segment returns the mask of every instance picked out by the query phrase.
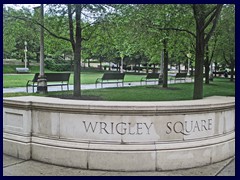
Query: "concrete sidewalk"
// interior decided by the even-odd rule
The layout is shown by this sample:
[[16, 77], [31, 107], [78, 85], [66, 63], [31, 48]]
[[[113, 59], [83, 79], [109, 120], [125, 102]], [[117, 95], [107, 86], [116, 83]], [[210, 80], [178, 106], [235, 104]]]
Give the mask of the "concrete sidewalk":
[[[3, 88], [3, 93], [9, 93], [22, 92], [26, 92], [26, 87], [17, 87], [15, 88]], [[101, 88], [101, 84], [98, 84], [96, 88], [95, 84], [82, 84], [81, 87], [81, 89], [99, 89]], [[140, 82], [124, 82], [124, 87], [139, 86], [141, 85]], [[48, 89], [49, 93], [51, 91], [61, 91], [61, 87], [59, 86], [49, 86]], [[115, 83], [111, 83], [113, 84], [103, 84], [103, 88], [108, 88], [117, 87], [117, 84]], [[192, 82], [191, 78], [187, 78], [186, 81], [183, 81], [177, 80], [176, 83], [179, 83]], [[148, 82], [147, 85], [156, 85], [158, 83], [152, 82]], [[175, 83], [175, 81], [173, 79], [172, 81], [168, 81], [168, 84], [172, 84]], [[69, 90], [73, 90], [73, 85], [69, 85]], [[31, 93], [33, 92], [31, 87], [29, 87], [29, 93]], [[64, 85], [63, 90], [67, 90], [67, 87], [65, 86]], [[120, 82], [118, 86], [119, 87], [121, 87], [122, 86]], [[34, 92], [36, 92], [37, 88], [34, 88]], [[144, 82], [143, 81], [143, 85], [146, 85]]]
[[44, 163], [32, 160], [23, 160], [12, 157], [11, 156], [3, 155], [3, 176], [235, 176], [235, 158], [231, 158], [218, 163], [206, 166], [196, 168], [181, 170], [170, 171], [156, 172], [119, 172], [107, 171], [91, 170], [87, 170], [58, 166]]

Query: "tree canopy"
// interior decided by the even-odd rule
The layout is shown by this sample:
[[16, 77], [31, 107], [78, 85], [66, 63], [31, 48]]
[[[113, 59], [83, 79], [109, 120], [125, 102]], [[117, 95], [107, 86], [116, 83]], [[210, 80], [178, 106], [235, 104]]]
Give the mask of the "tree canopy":
[[[122, 59], [122, 65], [135, 62], [159, 64], [162, 52], [164, 52], [164, 59], [163, 87], [167, 87], [168, 64], [187, 64], [189, 58], [194, 66], [195, 76], [193, 99], [201, 99], [203, 96], [203, 67], [205, 67], [205, 74], [208, 74], [209, 68], [213, 63], [222, 65], [231, 69], [231, 80], [233, 76], [235, 65], [235, 5], [221, 4], [47, 4], [44, 19], [45, 41], [45, 55], [52, 55], [56, 57], [66, 54], [73, 55], [74, 69], [74, 96], [81, 96], [81, 84], [80, 79], [81, 65], [81, 61], [95, 57], [100, 59], [100, 61], [112, 62]], [[3, 32], [4, 54], [4, 58], [15, 58], [19, 59], [23, 56], [24, 40], [28, 41], [29, 47], [29, 52], [36, 61], [39, 57], [39, 22], [39, 12], [35, 9], [26, 8], [16, 9], [4, 6]], [[208, 76], [206, 76], [206, 82], [208, 83]]]

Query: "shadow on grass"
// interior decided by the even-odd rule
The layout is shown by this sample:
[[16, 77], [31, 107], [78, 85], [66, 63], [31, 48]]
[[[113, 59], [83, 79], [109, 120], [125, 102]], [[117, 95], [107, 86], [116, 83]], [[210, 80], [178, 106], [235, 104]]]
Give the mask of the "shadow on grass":
[[166, 88], [158, 86], [146, 86], [147, 89], [153, 89], [166, 90], [183, 90], [181, 88], [173, 87], [168, 87]]
[[92, 100], [96, 101], [99, 100], [103, 100], [101, 97], [97, 96], [89, 96], [83, 95], [79, 97], [76, 97], [71, 94], [58, 94], [56, 95], [50, 95], [47, 97], [51, 97], [63, 99], [80, 100]]

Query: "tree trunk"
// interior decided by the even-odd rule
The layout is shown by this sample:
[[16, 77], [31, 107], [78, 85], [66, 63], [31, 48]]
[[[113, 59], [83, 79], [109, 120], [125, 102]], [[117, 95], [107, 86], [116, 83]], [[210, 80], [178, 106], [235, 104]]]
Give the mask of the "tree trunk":
[[90, 68], [90, 59], [88, 59], [88, 68]]
[[230, 81], [233, 82], [234, 80], [234, 60], [231, 59], [230, 70], [231, 68], [231, 74]]
[[73, 95], [77, 97], [81, 96], [81, 86], [80, 88], [81, 82], [80, 74], [81, 72], [81, 40], [82, 36], [81, 31], [82, 31], [80, 23], [81, 19], [81, 6], [82, 5], [78, 4], [76, 6], [76, 40], [74, 54], [74, 93]]
[[204, 63], [205, 69], [205, 84], [209, 84], [210, 83], [209, 79], [209, 75], [210, 67], [209, 69], [210, 64], [209, 59], [209, 51], [208, 44], [206, 44], [206, 58]]
[[204, 18], [199, 18], [197, 23], [196, 30], [196, 49], [195, 60], [196, 58], [195, 69], [194, 86], [193, 99], [202, 99], [203, 97], [203, 72], [204, 54], [204, 30], [201, 30], [204, 25]]
[[205, 84], [209, 84], [210, 83], [209, 79], [210, 81], [209, 77], [209, 73], [210, 69], [209, 67], [209, 63], [206, 62], [205, 65]]
[[102, 57], [99, 58], [100, 64], [100, 70], [102, 70]]
[[217, 73], [217, 62], [215, 62], [215, 66], [214, 70], [215, 68], [214, 72], [215, 70], [215, 76], [214, 74], [215, 78], [217, 76], [216, 71]]
[[181, 69], [180, 71], [181, 65], [180, 60], [178, 63], [178, 73], [180, 73]]
[[163, 86], [161, 87], [166, 88], [168, 87], [168, 58], [167, 45], [167, 41], [165, 38], [163, 42], [164, 50], [164, 61], [163, 76]]

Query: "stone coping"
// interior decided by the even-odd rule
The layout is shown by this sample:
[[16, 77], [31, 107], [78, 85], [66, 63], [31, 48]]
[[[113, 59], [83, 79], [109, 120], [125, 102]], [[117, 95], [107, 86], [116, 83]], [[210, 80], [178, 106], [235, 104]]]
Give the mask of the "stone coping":
[[116, 114], [129, 115], [133, 114], [144, 115], [156, 115], [156, 113], [167, 114], [188, 113], [192, 113], [213, 111], [218, 111], [235, 108], [235, 97], [217, 96], [208, 97], [200, 100], [194, 100], [172, 101], [99, 101], [77, 100], [72, 100], [56, 98], [49, 97], [27, 96], [17, 97], [3, 98], [3, 103], [4, 107], [16, 108], [21, 109], [35, 109], [48, 111], [59, 112], [78, 113], [101, 114], [106, 114], [104, 113], [112, 114]]

